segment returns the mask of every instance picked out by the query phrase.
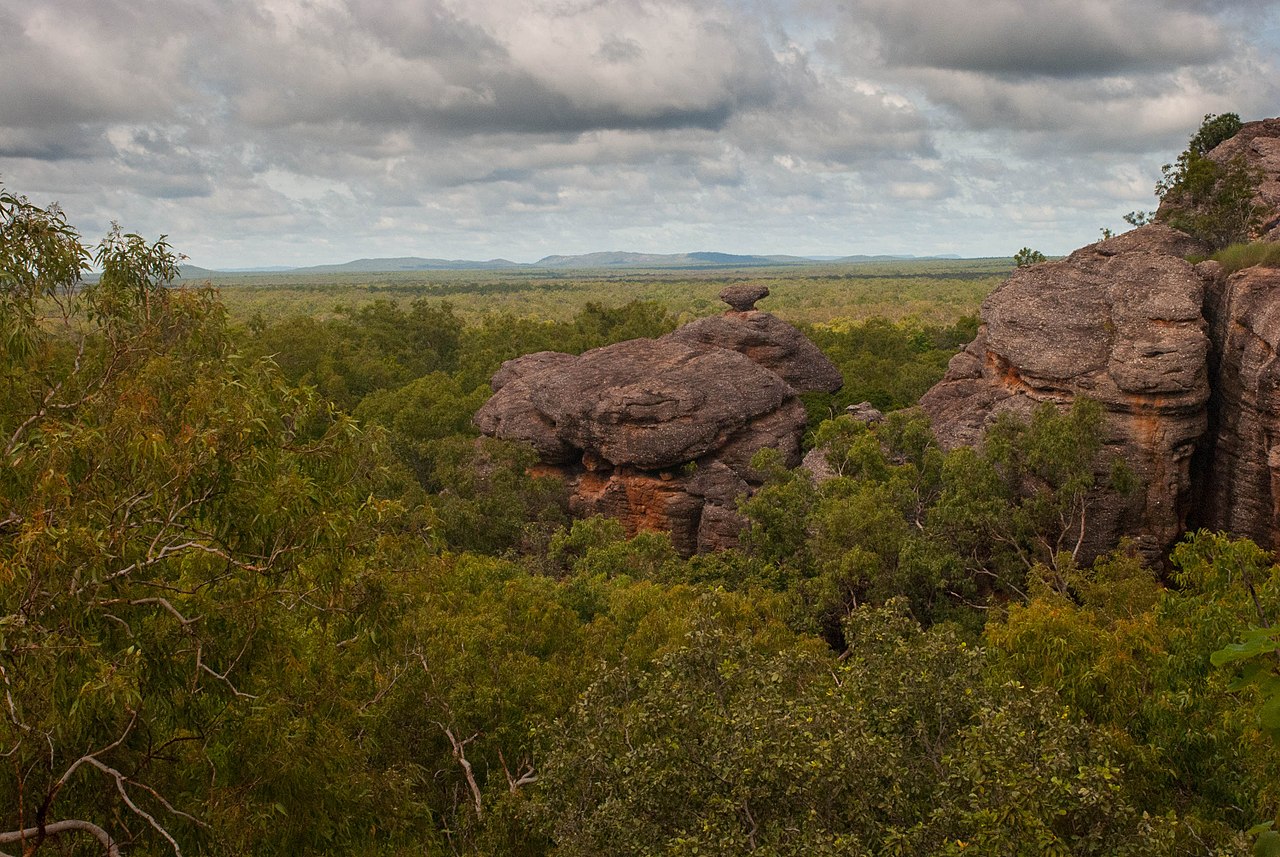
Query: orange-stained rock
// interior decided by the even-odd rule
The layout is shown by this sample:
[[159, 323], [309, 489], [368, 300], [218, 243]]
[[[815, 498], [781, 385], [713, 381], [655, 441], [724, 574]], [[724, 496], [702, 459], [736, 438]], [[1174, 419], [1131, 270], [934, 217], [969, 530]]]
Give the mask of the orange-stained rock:
[[541, 351], [505, 363], [490, 383], [496, 393], [477, 413], [474, 421], [484, 434], [529, 442], [540, 455], [540, 469], [559, 473], [569, 486], [571, 511], [578, 516], [599, 514], [621, 519], [630, 534], [644, 529], [670, 531], [674, 546], [683, 554], [735, 546], [743, 521], [736, 513], [737, 501], [762, 479], [749, 464], [760, 449], [775, 448], [790, 467], [800, 464], [800, 443], [808, 417], [798, 391], [839, 389], [841, 379], [834, 365], [794, 327], [751, 306], [769, 291], [755, 286], [726, 289], [723, 298], [736, 308], [719, 317], [697, 321], [663, 338], [628, 340], [575, 356]]
[[1065, 259], [1019, 269], [983, 303], [978, 337], [950, 362], [945, 379], [925, 394], [920, 404], [932, 419], [939, 441], [947, 448], [978, 443], [984, 430], [1003, 411], [1026, 416], [1042, 401], [1067, 407], [1080, 395], [1100, 402], [1104, 409], [1104, 446], [1127, 462], [1144, 487], [1129, 496], [1105, 492], [1096, 497], [1082, 554], [1086, 559], [1113, 547], [1124, 536], [1132, 537], [1144, 554], [1156, 558], [1184, 532], [1193, 501], [1191, 459], [1206, 429], [1210, 389], [1208, 367], [1209, 341], [1202, 309], [1214, 271], [1193, 266], [1182, 257], [1206, 249], [1187, 235], [1164, 226], [1148, 226], [1078, 250]]

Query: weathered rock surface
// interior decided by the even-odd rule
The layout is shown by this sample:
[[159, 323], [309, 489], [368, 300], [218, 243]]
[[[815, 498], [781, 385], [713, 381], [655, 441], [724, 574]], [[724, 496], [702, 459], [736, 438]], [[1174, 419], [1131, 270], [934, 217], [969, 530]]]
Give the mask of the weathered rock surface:
[[614, 466], [630, 465], [646, 469], [671, 467], [693, 460], [724, 445], [729, 438], [751, 422], [778, 410], [795, 393], [779, 378], [738, 353], [722, 349], [696, 349], [677, 343], [638, 338], [584, 353], [567, 372], [562, 368], [527, 379], [533, 406], [556, 426], [557, 436], [577, 449], [592, 451]]
[[490, 386], [496, 393], [509, 383], [548, 370], [563, 369], [577, 361], [577, 356], [562, 352], [544, 351], [527, 354], [512, 360], [506, 361], [490, 380]]
[[1110, 548], [1123, 536], [1132, 536], [1142, 551], [1154, 557], [1183, 533], [1192, 498], [1191, 459], [1207, 426], [1209, 340], [1202, 309], [1211, 274], [1186, 262], [1182, 254], [1206, 251], [1188, 236], [1163, 226], [1150, 226], [1080, 249], [1065, 259], [1019, 269], [983, 303], [978, 338], [951, 361], [945, 378], [922, 398], [921, 406], [932, 419], [940, 442], [948, 448], [979, 443], [983, 431], [1001, 413], [1009, 411], [1026, 416], [1042, 401], [1067, 406], [1079, 395], [1101, 402], [1105, 412], [1104, 445], [1127, 462], [1146, 489], [1133, 495], [1104, 494], [1098, 498], [1083, 554], [1090, 556]]
[[884, 414], [880, 410], [876, 408], [868, 401], [865, 401], [849, 405], [845, 408], [846, 414], [855, 420], [870, 425], [878, 424], [884, 420]]
[[1280, 361], [1276, 358], [1280, 342], [1280, 269], [1252, 268], [1241, 271], [1224, 282], [1207, 307], [1215, 355], [1214, 390], [1210, 409], [1212, 430], [1207, 438], [1203, 490], [1194, 524], [1244, 535], [1271, 549], [1280, 548]]
[[733, 310], [741, 312], [749, 311], [754, 309], [754, 304], [770, 294], [769, 289], [765, 286], [757, 284], [743, 284], [726, 287], [719, 295], [720, 299], [729, 305]]
[[475, 422], [484, 434], [530, 442], [547, 469], [561, 475], [570, 491], [570, 511], [579, 516], [601, 514], [621, 519], [630, 532], [646, 529], [668, 531], [681, 553], [735, 546], [743, 522], [736, 512], [737, 499], [750, 493], [762, 477], [750, 467], [751, 458], [763, 448], [777, 449], [788, 466], [798, 465], [806, 412], [797, 392], [840, 388], [840, 373], [798, 330], [769, 314], [750, 308], [769, 291], [756, 285], [727, 288], [721, 297], [736, 308], [718, 318], [700, 320], [658, 340], [634, 339], [574, 356], [555, 352], [538, 352], [505, 363], [490, 382], [495, 394], [476, 414]]
[[755, 362], [773, 371], [795, 390], [801, 392], [833, 392], [841, 388], [843, 380], [835, 366], [796, 328], [769, 313], [753, 311], [730, 311], [723, 315], [698, 319], [663, 337], [665, 341], [678, 342], [693, 346], [707, 345], [739, 352]]

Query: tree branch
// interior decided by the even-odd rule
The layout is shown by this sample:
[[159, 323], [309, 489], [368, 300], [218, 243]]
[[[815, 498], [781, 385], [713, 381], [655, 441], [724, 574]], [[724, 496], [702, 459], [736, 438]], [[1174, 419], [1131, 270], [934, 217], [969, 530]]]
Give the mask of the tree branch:
[[49, 823], [41, 826], [6, 832], [0, 832], [0, 845], [17, 842], [25, 844], [27, 840], [34, 839], [38, 840], [48, 836], [53, 836], [73, 832], [84, 832], [93, 836], [102, 844], [106, 857], [121, 857], [121, 852], [113, 839], [107, 831], [92, 822], [72, 819]]
[[454, 758], [462, 768], [472, 797], [478, 819], [483, 817], [483, 810], [482, 795], [474, 775], [472, 766], [465, 756], [465, 745], [475, 739], [480, 733], [474, 734], [465, 740], [459, 741], [450, 728], [436, 720], [437, 725], [441, 728], [451, 745]]

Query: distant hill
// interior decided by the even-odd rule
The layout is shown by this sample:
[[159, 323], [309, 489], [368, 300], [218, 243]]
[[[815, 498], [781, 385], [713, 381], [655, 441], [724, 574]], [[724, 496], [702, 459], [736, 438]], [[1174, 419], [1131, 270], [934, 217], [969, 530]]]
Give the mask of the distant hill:
[[655, 254], [621, 251], [607, 251], [575, 255], [549, 255], [533, 263], [519, 263], [500, 258], [481, 261], [414, 257], [364, 258], [344, 263], [303, 267], [271, 266], [214, 270], [191, 265], [181, 265], [181, 278], [189, 280], [215, 278], [230, 274], [263, 273], [327, 274], [334, 273], [384, 273], [444, 270], [573, 269], [682, 268], [726, 268], [900, 261], [962, 258], [956, 255], [938, 256], [886, 255], [816, 256], [734, 254], [705, 251], [675, 254]]
[[454, 260], [414, 257], [360, 259], [345, 263], [304, 267], [293, 269], [295, 273], [378, 273], [433, 270], [489, 270], [516, 267], [521, 265], [505, 259], [493, 259], [485, 261]]
[[179, 265], [179, 279], [186, 280], [195, 280], [206, 279], [217, 276], [222, 273], [226, 273], [191, 265]]
[[926, 256], [904, 255], [882, 255], [855, 255], [839, 257], [822, 257], [823, 259], [839, 263], [877, 262], [904, 261], [953, 260], [963, 258], [958, 255], [952, 254]]
[[547, 256], [534, 263], [531, 267], [544, 268], [658, 268], [681, 267], [731, 267], [791, 264], [811, 264], [812, 260], [794, 256], [774, 256], [744, 255], [710, 252], [698, 252], [679, 254], [653, 254], [618, 251], [611, 251], [576, 255], [555, 255]]

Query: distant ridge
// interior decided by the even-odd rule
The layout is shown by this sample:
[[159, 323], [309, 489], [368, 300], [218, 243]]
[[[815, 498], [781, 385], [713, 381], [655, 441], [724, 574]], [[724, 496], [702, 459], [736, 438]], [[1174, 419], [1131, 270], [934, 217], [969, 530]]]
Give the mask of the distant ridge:
[[440, 270], [528, 270], [545, 269], [568, 270], [670, 268], [729, 268], [902, 261], [918, 261], [960, 259], [959, 255], [928, 256], [890, 255], [815, 256], [734, 254], [706, 251], [675, 254], [655, 254], [621, 251], [606, 251], [574, 255], [549, 255], [533, 263], [519, 263], [500, 258], [481, 261], [411, 257], [365, 258], [343, 263], [291, 268], [283, 266], [213, 270], [192, 265], [181, 265], [181, 279], [202, 279], [232, 274], [265, 273], [320, 274], [333, 273], [387, 273]]
[[489, 270], [523, 266], [505, 259], [493, 259], [485, 261], [454, 260], [414, 257], [359, 259], [345, 263], [295, 268], [294, 273], [382, 273], [408, 271], [437, 270]]

